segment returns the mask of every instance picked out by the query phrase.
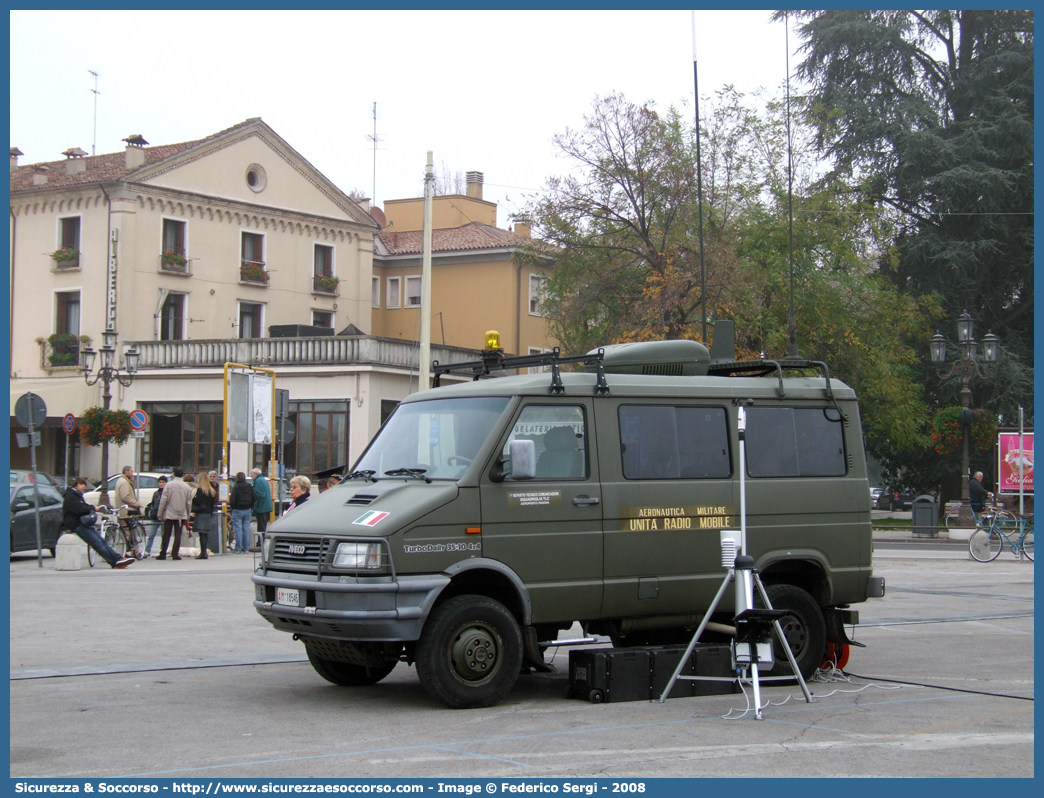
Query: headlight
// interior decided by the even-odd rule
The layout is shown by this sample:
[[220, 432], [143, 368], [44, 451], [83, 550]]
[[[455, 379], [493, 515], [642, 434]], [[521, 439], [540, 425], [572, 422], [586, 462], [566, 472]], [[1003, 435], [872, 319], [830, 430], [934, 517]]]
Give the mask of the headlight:
[[333, 566], [343, 568], [357, 568], [376, 569], [380, 568], [380, 544], [373, 543], [369, 544], [361, 543], [341, 542], [334, 553]]

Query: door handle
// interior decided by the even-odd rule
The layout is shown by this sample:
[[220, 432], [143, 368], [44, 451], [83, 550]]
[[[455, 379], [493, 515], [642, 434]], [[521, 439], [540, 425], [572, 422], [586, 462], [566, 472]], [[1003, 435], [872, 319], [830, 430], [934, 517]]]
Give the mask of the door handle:
[[594, 505], [598, 505], [600, 501], [599, 497], [590, 497], [586, 495], [580, 495], [573, 498], [573, 504], [579, 507], [588, 507]]

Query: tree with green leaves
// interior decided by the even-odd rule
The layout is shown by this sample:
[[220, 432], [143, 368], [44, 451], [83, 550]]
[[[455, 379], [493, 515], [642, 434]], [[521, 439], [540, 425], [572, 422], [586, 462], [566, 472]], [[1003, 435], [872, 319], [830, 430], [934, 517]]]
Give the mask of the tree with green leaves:
[[[879, 267], [901, 290], [919, 297], [935, 292], [943, 299], [944, 317], [951, 324], [966, 308], [984, 329], [995, 332], [1010, 352], [1027, 365], [1033, 361], [1033, 12], [1016, 10], [840, 11], [776, 12], [776, 20], [794, 13], [801, 21], [804, 58], [797, 71], [812, 87], [806, 98], [807, 117], [816, 129], [816, 142], [833, 167], [827, 180], [841, 180], [872, 203], [886, 210], [895, 226], [894, 253], [884, 253]], [[1020, 398], [1031, 406], [1031, 394]]]

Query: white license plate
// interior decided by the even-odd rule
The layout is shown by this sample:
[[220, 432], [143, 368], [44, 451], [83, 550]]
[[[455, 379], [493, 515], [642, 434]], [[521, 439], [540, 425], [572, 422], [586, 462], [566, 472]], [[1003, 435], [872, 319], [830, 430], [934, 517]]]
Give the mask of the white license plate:
[[292, 606], [300, 606], [300, 591], [296, 590], [277, 588], [276, 595], [276, 604]]

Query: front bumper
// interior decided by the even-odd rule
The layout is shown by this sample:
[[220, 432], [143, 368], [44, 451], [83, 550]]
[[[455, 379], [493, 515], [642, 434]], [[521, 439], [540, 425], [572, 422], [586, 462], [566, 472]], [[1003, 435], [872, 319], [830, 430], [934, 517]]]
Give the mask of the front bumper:
[[[310, 636], [344, 640], [373, 641], [414, 641], [419, 639], [424, 622], [437, 597], [451, 580], [445, 575], [361, 577], [291, 573], [260, 569], [251, 576], [255, 587], [254, 608], [278, 630]], [[275, 603], [276, 588], [298, 590], [302, 606], [290, 606]]]

